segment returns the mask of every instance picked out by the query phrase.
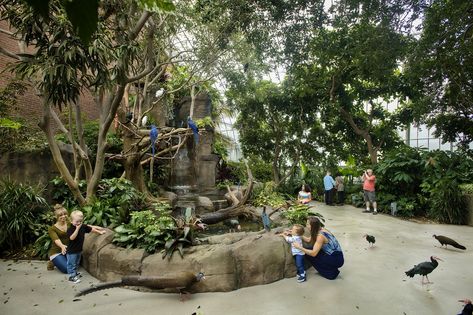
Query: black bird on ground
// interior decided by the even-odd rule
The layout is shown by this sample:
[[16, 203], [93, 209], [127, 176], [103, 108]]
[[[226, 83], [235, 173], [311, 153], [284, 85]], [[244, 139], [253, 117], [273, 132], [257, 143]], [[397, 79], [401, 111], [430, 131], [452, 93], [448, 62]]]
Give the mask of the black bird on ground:
[[[431, 273], [438, 265], [438, 260], [442, 261], [440, 258], [433, 256], [430, 257], [431, 262], [423, 262], [417, 265], [416, 265], [411, 269], [405, 272], [406, 275], [412, 278], [416, 274], [422, 275], [422, 284], [428, 284], [433, 282], [430, 282], [427, 275]], [[424, 276], [427, 280], [427, 282], [424, 282]]]
[[364, 238], [369, 242], [370, 246], [370, 247], [374, 245], [376, 241], [375, 237], [371, 235], [366, 234], [362, 237]]
[[200, 272], [196, 274], [189, 272], [183, 272], [178, 274], [165, 276], [145, 276], [135, 275], [125, 276], [120, 280], [101, 283], [82, 290], [77, 293], [76, 297], [82, 296], [91, 293], [98, 291], [117, 287], [130, 286], [144, 287], [152, 289], [176, 289], [179, 291], [182, 301], [182, 294], [188, 294], [187, 290], [194, 284], [204, 279], [205, 279], [204, 273]]
[[433, 235], [433, 237], [439, 241], [443, 248], [444, 244], [447, 249], [447, 245], [450, 245], [454, 247], [459, 249], [466, 250], [466, 247], [462, 245], [461, 245], [454, 240], [448, 237], [441, 235]]

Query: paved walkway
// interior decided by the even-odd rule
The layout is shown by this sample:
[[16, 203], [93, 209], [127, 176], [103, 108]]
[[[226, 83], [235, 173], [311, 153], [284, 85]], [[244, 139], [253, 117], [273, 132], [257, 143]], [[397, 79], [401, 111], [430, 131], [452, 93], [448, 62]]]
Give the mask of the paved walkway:
[[[340, 277], [333, 282], [322, 278], [310, 269], [307, 283], [297, 284], [295, 278], [285, 279], [271, 284], [246, 288], [231, 292], [194, 294], [189, 301], [180, 302], [177, 294], [147, 293], [117, 288], [90, 294], [75, 301], [73, 296], [78, 289], [98, 281], [86, 273], [81, 284], [70, 285], [58, 271], [46, 271], [46, 262], [30, 261], [0, 261], [0, 314], [100, 314], [104, 315], [165, 314], [190, 315], [199, 309], [201, 315], [228, 314], [265, 314], [278, 315], [299, 314], [335, 315], [340, 314], [381, 315], [435, 315], [458, 314], [463, 307], [457, 300], [461, 298], [473, 298], [473, 227], [415, 223], [384, 215], [363, 214], [360, 209], [350, 206], [328, 207], [320, 203], [314, 203], [316, 210], [325, 216], [327, 228], [337, 236], [345, 253], [345, 265], [341, 270]], [[421, 277], [409, 278], [403, 273], [416, 264], [428, 260], [432, 254], [444, 259], [429, 278], [434, 284], [421, 286]], [[438, 242], [432, 238], [432, 233], [449, 236], [467, 247], [466, 251], [440, 248]], [[374, 248], [369, 248], [367, 243], [361, 236], [366, 233], [375, 235], [377, 241]]]

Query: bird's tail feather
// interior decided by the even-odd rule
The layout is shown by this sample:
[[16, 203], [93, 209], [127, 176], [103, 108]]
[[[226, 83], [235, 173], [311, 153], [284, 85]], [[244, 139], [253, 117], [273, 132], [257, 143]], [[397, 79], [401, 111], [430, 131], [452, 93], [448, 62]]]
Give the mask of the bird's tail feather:
[[87, 294], [102, 290], [123, 286], [123, 284], [121, 280], [117, 281], [111, 282], [101, 283], [92, 286], [91, 287], [80, 290], [75, 296], [77, 297], [87, 295]]
[[459, 249], [466, 250], [466, 247], [457, 243], [453, 244], [452, 245], [452, 246]]

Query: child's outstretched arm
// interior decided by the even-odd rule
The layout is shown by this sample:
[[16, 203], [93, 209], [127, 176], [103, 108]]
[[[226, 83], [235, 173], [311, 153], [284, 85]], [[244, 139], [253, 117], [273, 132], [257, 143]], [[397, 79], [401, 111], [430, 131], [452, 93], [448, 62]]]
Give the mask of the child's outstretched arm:
[[102, 235], [106, 233], [105, 229], [101, 227], [97, 226], [93, 226], [91, 225], [92, 230], [91, 231], [91, 232], [96, 233]]

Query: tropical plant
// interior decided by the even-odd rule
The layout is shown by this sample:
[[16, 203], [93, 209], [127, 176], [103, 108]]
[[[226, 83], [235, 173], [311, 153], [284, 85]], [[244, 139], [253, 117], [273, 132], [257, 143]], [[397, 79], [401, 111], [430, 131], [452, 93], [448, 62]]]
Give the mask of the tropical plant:
[[400, 195], [414, 195], [420, 191], [418, 188], [422, 180], [423, 167], [424, 167], [421, 157], [422, 150], [406, 146], [402, 146], [392, 151], [388, 152], [376, 166], [375, 171], [377, 181], [376, 183], [379, 190]]
[[194, 241], [193, 236], [193, 230], [197, 222], [199, 222], [199, 219], [195, 219], [192, 215], [192, 208], [186, 208], [185, 212], [185, 216], [176, 218], [174, 219], [176, 228], [175, 227], [174, 236], [166, 242], [164, 248], [162, 258], [168, 257], [169, 261], [172, 257], [173, 254], [177, 249], [182, 259], [184, 255], [183, 250], [184, 246], [188, 245], [192, 245]]
[[125, 179], [117, 178], [113, 178], [111, 179], [102, 179], [98, 188], [97, 193], [98, 200], [106, 203], [109, 208], [114, 208], [116, 212], [117, 217], [114, 221], [117, 223], [127, 222], [130, 211], [139, 211], [148, 208], [145, 196], [135, 188], [131, 182]]
[[253, 193], [254, 196], [252, 201], [253, 205], [258, 206], [266, 206], [277, 207], [281, 206], [285, 204], [285, 199], [283, 195], [275, 190], [275, 184], [272, 182], [268, 182], [264, 184], [262, 188], [254, 188]]
[[290, 207], [285, 211], [281, 212], [281, 216], [287, 219], [288, 219], [291, 224], [300, 224], [304, 226], [305, 226], [308, 217], [310, 216], [314, 216], [318, 217], [321, 221], [321, 222], [325, 222], [325, 220], [321, 214], [313, 211], [312, 210], [309, 206], [301, 204], [297, 204]]
[[33, 255], [38, 257], [44, 259], [48, 257], [48, 252], [52, 242], [48, 232], [48, 228], [55, 223], [55, 218], [54, 213], [51, 211], [46, 213], [41, 214], [37, 226], [36, 224], [33, 230], [33, 234], [36, 236], [36, 240], [33, 245]]
[[[85, 220], [88, 224], [103, 226], [115, 226], [129, 221], [129, 213], [132, 211], [142, 210], [148, 208], [144, 195], [135, 188], [130, 181], [118, 178], [102, 179], [97, 190], [97, 198], [88, 205], [81, 207], [81, 210], [84, 212]], [[66, 208], [70, 210], [79, 208], [78, 203], [65, 183], [60, 177], [56, 177], [51, 181], [54, 187], [52, 197], [55, 202], [63, 204]], [[86, 185], [85, 181], [79, 181], [79, 188], [84, 189]]]
[[[51, 196], [54, 202], [62, 204], [66, 209], [73, 209], [79, 206], [77, 201], [65, 182], [60, 176], [53, 178], [50, 182], [52, 185], [52, 194]], [[78, 183], [79, 188], [81, 191], [85, 190], [86, 184], [85, 180], [80, 180]]]
[[358, 208], [366, 206], [365, 205], [365, 204], [363, 192], [362, 190], [358, 190], [358, 192], [354, 192], [350, 194], [348, 194], [348, 197], [352, 205]]
[[21, 183], [17, 183], [7, 178], [0, 181], [0, 227], [0, 249], [9, 249], [20, 248], [31, 242], [35, 239], [35, 233], [40, 217], [48, 208], [48, 204], [41, 195], [44, 189], [39, 186], [31, 186]]
[[464, 224], [466, 220], [467, 209], [459, 186], [460, 184], [470, 182], [473, 166], [473, 160], [460, 153], [440, 151], [432, 151], [424, 154], [425, 168], [424, 179], [421, 185], [422, 190], [426, 195], [427, 203], [429, 207], [427, 214], [430, 218], [446, 223], [455, 224]]
[[411, 217], [415, 215], [425, 215], [426, 205], [420, 201], [419, 196], [422, 195], [420, 186], [424, 177], [424, 163], [421, 156], [425, 150], [408, 147], [403, 145], [396, 149], [388, 152], [378, 163], [374, 168], [377, 180], [376, 183], [378, 210], [389, 213], [392, 201], [397, 203], [397, 215], [402, 216]]
[[201, 119], [197, 119], [196, 122], [195, 122], [198, 128], [204, 128], [208, 127], [213, 128], [215, 124], [211, 117], [209, 116], [207, 116]]
[[84, 215], [84, 223], [92, 225], [96, 225], [104, 227], [112, 227], [118, 225], [124, 221], [119, 214], [117, 208], [113, 207], [106, 201], [99, 200], [95, 200], [94, 202], [86, 206], [83, 206], [81, 209]]
[[123, 247], [132, 248], [141, 248], [150, 253], [154, 253], [157, 249], [165, 244], [168, 240], [172, 239], [174, 235], [175, 225], [174, 221], [170, 214], [170, 206], [166, 203], [160, 202], [154, 205], [154, 210], [137, 211], [130, 214], [130, 219], [129, 223], [120, 225], [114, 229], [115, 233], [113, 240], [113, 243]]

